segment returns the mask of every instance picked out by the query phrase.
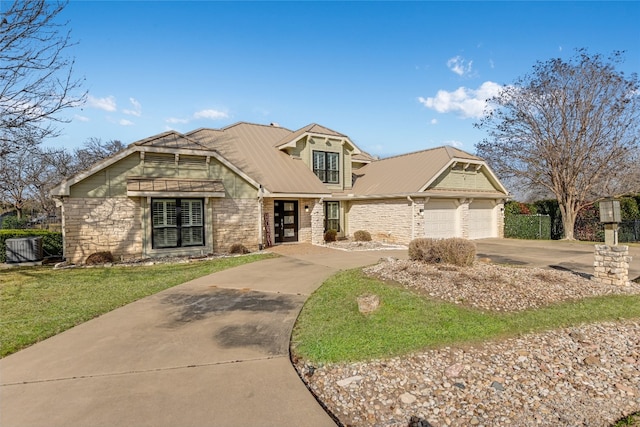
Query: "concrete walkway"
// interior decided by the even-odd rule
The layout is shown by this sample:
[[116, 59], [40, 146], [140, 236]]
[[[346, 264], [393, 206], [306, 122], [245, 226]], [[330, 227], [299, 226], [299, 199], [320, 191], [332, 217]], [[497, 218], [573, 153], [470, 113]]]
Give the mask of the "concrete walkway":
[[304, 301], [325, 279], [339, 270], [375, 263], [381, 256], [406, 256], [406, 251], [347, 253], [342, 251], [299, 245], [292, 256], [290, 247], [279, 247], [285, 256], [242, 266], [200, 278], [130, 304], [0, 360], [0, 426], [82, 427], [89, 426], [332, 426], [336, 425], [310, 394], [291, 365], [288, 353], [291, 330]]

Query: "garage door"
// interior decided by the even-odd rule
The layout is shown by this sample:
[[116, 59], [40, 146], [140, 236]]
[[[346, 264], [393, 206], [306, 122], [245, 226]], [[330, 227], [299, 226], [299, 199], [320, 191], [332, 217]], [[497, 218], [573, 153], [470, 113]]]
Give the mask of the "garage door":
[[459, 216], [456, 203], [454, 201], [442, 200], [430, 200], [425, 206], [424, 213], [425, 233], [425, 237], [434, 238], [440, 238], [459, 237]]
[[497, 226], [494, 214], [493, 203], [489, 201], [473, 201], [469, 207], [469, 239], [476, 239], [497, 237]]

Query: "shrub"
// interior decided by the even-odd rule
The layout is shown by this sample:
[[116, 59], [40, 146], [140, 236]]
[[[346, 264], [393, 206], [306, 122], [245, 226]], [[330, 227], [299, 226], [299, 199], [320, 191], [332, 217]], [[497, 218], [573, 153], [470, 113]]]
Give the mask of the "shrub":
[[108, 251], [103, 251], [99, 252], [93, 253], [86, 258], [85, 263], [87, 265], [99, 265], [114, 262], [114, 258], [112, 253]]
[[363, 230], [359, 230], [354, 232], [353, 237], [355, 241], [364, 242], [368, 242], [372, 240], [371, 235], [368, 231]]
[[330, 229], [326, 231], [324, 235], [324, 241], [327, 242], [335, 242], [337, 239], [337, 231], [333, 229]]
[[420, 261], [430, 263], [438, 263], [451, 264], [461, 266], [468, 266], [472, 265], [475, 259], [476, 251], [476, 247], [474, 243], [468, 240], [459, 238], [440, 239], [418, 238], [410, 242], [408, 252], [410, 260]]
[[231, 254], [247, 254], [251, 252], [243, 245], [239, 243], [238, 243], [231, 245], [228, 252]]

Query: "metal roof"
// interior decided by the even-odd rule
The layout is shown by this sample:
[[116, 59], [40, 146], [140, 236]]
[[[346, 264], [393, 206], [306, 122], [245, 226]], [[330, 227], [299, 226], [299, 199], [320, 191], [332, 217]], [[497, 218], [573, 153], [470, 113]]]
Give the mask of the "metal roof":
[[425, 190], [428, 185], [441, 175], [453, 162], [472, 162], [488, 169], [484, 161], [480, 158], [458, 149], [448, 146], [440, 147], [401, 155], [374, 161], [354, 171], [355, 181], [352, 192], [356, 196], [404, 194], [414, 194]]
[[327, 194], [328, 190], [309, 168], [301, 161], [275, 148], [276, 144], [293, 134], [290, 130], [281, 127], [260, 125], [245, 123], [238, 123], [220, 130], [202, 129], [187, 134], [188, 138], [220, 153], [223, 157], [257, 181], [261, 183], [266, 190], [273, 193], [312, 194]]

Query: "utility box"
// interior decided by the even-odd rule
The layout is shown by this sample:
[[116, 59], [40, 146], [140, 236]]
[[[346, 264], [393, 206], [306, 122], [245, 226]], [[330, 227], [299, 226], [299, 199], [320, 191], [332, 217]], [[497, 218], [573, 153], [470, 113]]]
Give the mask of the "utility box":
[[13, 238], [5, 240], [6, 248], [6, 262], [10, 263], [33, 262], [42, 261], [43, 257], [43, 245], [41, 236], [36, 237]]

